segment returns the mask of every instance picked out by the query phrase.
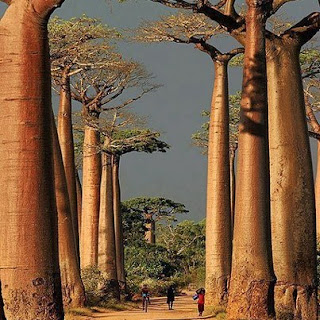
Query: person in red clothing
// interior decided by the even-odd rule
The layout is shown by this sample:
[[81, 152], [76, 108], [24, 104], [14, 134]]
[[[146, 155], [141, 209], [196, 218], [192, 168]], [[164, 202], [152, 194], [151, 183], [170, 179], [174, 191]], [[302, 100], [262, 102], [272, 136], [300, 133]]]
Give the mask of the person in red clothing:
[[205, 289], [203, 288], [201, 288], [196, 291], [198, 299], [198, 306], [199, 316], [202, 316], [204, 310], [205, 298]]

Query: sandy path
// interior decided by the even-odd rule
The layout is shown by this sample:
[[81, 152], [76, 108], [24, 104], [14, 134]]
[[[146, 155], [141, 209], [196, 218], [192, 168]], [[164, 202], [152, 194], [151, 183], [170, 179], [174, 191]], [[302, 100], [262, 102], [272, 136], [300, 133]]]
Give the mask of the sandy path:
[[173, 306], [174, 310], [168, 310], [168, 306], [166, 303], [166, 298], [164, 297], [151, 298], [151, 305], [149, 305], [147, 313], [142, 310], [142, 308], [138, 309], [128, 310], [124, 311], [101, 313], [95, 313], [92, 317], [87, 319], [112, 320], [154, 320], [177, 319], [183, 320], [190, 319], [204, 319], [209, 317], [206, 317], [206, 312], [204, 312], [204, 317], [198, 317], [197, 308], [197, 302], [193, 300], [191, 295], [177, 296]]

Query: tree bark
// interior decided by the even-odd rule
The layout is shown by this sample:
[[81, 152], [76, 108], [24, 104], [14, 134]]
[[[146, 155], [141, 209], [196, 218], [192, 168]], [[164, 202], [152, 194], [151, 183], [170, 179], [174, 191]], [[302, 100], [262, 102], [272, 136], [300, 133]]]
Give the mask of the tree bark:
[[247, 0], [248, 10], [246, 16], [246, 41], [243, 80], [243, 89], [241, 103], [241, 118], [239, 138], [235, 216], [231, 281], [228, 305], [228, 319], [232, 320], [245, 319], [274, 319], [273, 288], [275, 280], [272, 267], [269, 200], [269, 173], [267, 113], [265, 44], [265, 15], [269, 3], [265, 1]]
[[231, 205], [230, 203], [231, 209], [231, 238], [233, 238], [234, 223], [235, 207], [235, 191], [236, 193], [235, 183], [236, 179], [235, 174], [235, 156], [236, 148], [232, 147], [230, 150], [229, 160], [230, 170], [230, 197]]
[[268, 48], [268, 95], [270, 112], [269, 117], [270, 130], [269, 134], [271, 171], [271, 213], [273, 253], [274, 266], [277, 282], [275, 289], [275, 301], [278, 312], [289, 314], [294, 319], [317, 319], [316, 295], [316, 231], [314, 190], [310, 148], [306, 122], [304, 97], [299, 60], [300, 47], [295, 44], [294, 40], [284, 38], [278, 43], [273, 42], [273, 45]]
[[152, 213], [146, 213], [145, 218], [146, 222], [145, 226], [146, 228], [145, 235], [145, 239], [147, 243], [151, 244], [155, 244], [156, 241], [155, 236], [155, 221], [154, 221]]
[[[116, 250], [115, 241], [114, 215], [113, 208], [113, 192], [111, 156], [106, 153], [102, 153], [102, 169], [101, 182], [100, 205], [99, 232], [99, 253], [98, 262], [99, 270], [104, 274], [104, 278], [108, 280], [109, 291], [113, 297], [119, 300], [120, 299], [119, 284], [117, 280]], [[106, 138], [105, 147], [109, 143]]]
[[120, 157], [116, 155], [112, 155], [112, 170], [113, 192], [113, 205], [114, 215], [115, 233], [116, 255], [117, 273], [117, 277], [118, 281], [122, 282], [123, 285], [125, 285], [126, 280], [125, 276], [124, 259], [123, 231], [122, 218], [120, 206], [121, 200], [121, 193], [120, 188], [119, 173]]
[[58, 136], [53, 113], [52, 114], [52, 120], [53, 154], [54, 163], [55, 185], [56, 202], [58, 214], [58, 225], [59, 259], [62, 288], [63, 302], [65, 308], [70, 308], [83, 307], [85, 303], [85, 296], [84, 287], [80, 275], [80, 271], [73, 230], [71, 210], [69, 200], [66, 177], [59, 143]]
[[76, 252], [79, 258], [79, 239], [78, 224], [77, 201], [76, 185], [74, 147], [72, 123], [72, 109], [71, 98], [70, 79], [68, 75], [69, 71], [69, 68], [65, 68], [62, 75], [60, 93], [60, 102], [58, 116], [58, 135], [61, 148], [63, 163], [65, 170], [68, 191], [70, 202], [71, 216], [73, 229], [73, 233], [75, 238]]
[[[80, 236], [81, 234], [81, 222], [82, 204], [82, 188], [80, 179], [79, 174], [77, 168], [75, 173], [76, 179], [76, 183], [77, 201], [77, 205], [78, 223], [78, 232]], [[79, 236], [79, 246], [81, 241]]]
[[232, 253], [231, 236], [231, 218], [230, 185], [229, 150], [229, 117], [227, 61], [214, 61], [215, 77], [211, 107], [209, 131], [208, 154], [207, 201], [206, 226], [206, 300], [208, 305], [222, 305], [226, 304], [231, 270], [231, 257]]
[[[1, 170], [0, 181], [0, 268], [1, 290], [6, 320], [48, 320], [48, 314], [52, 320], [63, 319], [60, 278], [58, 262], [57, 221], [57, 213], [55, 205], [51, 130], [51, 90], [49, 54], [47, 28], [48, 7], [38, 7], [39, 1], [20, 1], [12, 3], [0, 21], [0, 99], [2, 110], [0, 117], [0, 166]], [[46, 5], [50, 5], [53, 1], [48, 1]]]
[[317, 170], [316, 174], [315, 191], [316, 211], [316, 224], [317, 236], [318, 242], [320, 239], [320, 142], [318, 139], [317, 144]]
[[81, 269], [98, 265], [98, 241], [100, 194], [101, 165], [100, 142], [100, 136], [99, 132], [86, 123], [85, 128], [85, 133], [83, 151], [83, 180], [82, 211], [81, 234], [80, 260], [81, 264]]

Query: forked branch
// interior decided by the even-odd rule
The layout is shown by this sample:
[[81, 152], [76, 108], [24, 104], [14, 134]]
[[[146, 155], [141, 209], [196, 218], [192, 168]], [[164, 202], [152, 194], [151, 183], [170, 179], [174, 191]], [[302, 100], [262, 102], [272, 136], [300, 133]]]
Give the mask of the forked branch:
[[320, 25], [320, 12], [315, 12], [310, 14], [299, 22], [287, 30], [281, 35], [284, 36], [288, 36], [294, 38], [296, 38], [300, 46], [304, 45], [306, 43], [319, 31]]

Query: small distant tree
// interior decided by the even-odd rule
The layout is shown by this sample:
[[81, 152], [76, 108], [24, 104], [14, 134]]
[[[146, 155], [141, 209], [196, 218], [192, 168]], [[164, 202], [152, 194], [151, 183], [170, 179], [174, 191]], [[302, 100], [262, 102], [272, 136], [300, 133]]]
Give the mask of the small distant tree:
[[155, 244], [155, 225], [156, 221], [166, 220], [167, 221], [175, 221], [176, 217], [176, 214], [187, 213], [188, 211], [183, 204], [175, 202], [169, 199], [163, 198], [153, 198], [139, 197], [128, 200], [124, 202], [127, 207], [131, 208], [131, 210], [144, 214], [146, 231], [145, 234], [145, 239], [148, 243]]

